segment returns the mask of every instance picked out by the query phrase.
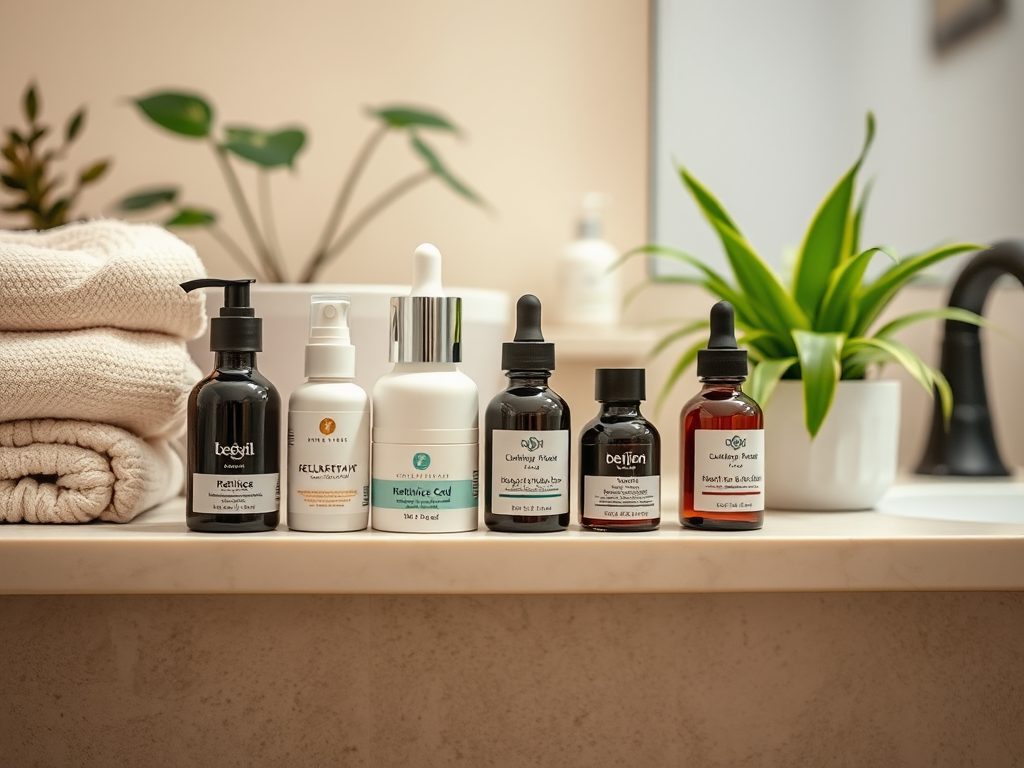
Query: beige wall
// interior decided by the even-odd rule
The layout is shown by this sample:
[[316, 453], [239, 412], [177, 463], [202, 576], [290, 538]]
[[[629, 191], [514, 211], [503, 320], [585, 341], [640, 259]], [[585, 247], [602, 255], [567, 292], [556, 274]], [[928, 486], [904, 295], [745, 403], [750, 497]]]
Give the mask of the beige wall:
[[[467, 204], [436, 182], [413, 193], [370, 226], [324, 277], [337, 282], [401, 282], [406, 280], [412, 251], [420, 242], [433, 241], [447, 257], [447, 282], [551, 296], [551, 261], [570, 237], [577, 196], [598, 189], [612, 196], [607, 232], [621, 248], [640, 244], [645, 237], [647, 124], [647, 4], [641, 0], [528, 0], [512, 3], [436, 0], [429, 2], [296, 0], [292, 2], [184, 0], [167, 5], [121, 0], [5, 4], [0, 74], [0, 125], [11, 124], [24, 82], [35, 76], [43, 92], [45, 117], [60, 118], [85, 101], [91, 116], [75, 160], [113, 155], [114, 174], [88, 196], [86, 209], [93, 213], [137, 186], [168, 181], [184, 184], [186, 201], [211, 205], [225, 215], [227, 230], [243, 236], [209, 150], [199, 142], [180, 139], [146, 124], [124, 100], [165, 86], [200, 91], [213, 100], [219, 122], [274, 127], [296, 123], [306, 126], [311, 138], [294, 174], [277, 170], [272, 185], [282, 246], [293, 264], [311, 250], [351, 159], [372, 127], [363, 107], [393, 103], [425, 104], [441, 110], [464, 129], [464, 142], [441, 136], [434, 143], [456, 173], [491, 202], [489, 213]], [[355, 202], [357, 207], [396, 179], [420, 167], [404, 141], [392, 137], [372, 163]], [[212, 273], [236, 276], [240, 271], [207, 235], [189, 233]], [[9, 34], [14, 29], [35, 30], [38, 34]], [[253, 181], [247, 167], [242, 182]]]

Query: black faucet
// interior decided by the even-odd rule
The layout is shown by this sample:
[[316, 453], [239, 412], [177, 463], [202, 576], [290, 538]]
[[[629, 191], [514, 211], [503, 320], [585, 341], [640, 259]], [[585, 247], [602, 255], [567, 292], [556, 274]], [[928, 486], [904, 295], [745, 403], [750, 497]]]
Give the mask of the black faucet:
[[[918, 474], [975, 476], [1005, 476], [1010, 474], [1000, 457], [994, 436], [983, 374], [979, 326], [947, 319], [941, 351], [940, 369], [949, 382], [953, 397], [953, 410], [948, 431], [944, 427], [940, 403], [937, 394], [930, 436], [925, 453], [916, 470]], [[949, 306], [963, 308], [981, 314], [991, 287], [1004, 274], [1012, 274], [1024, 285], [1024, 243], [1017, 241], [1002, 241], [975, 255], [962, 271], [950, 293]]]

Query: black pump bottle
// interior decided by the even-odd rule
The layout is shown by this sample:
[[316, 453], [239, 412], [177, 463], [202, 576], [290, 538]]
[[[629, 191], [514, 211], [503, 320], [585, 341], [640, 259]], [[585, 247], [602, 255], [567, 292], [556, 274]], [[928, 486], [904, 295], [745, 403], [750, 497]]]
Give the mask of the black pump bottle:
[[280, 505], [279, 464], [280, 398], [276, 388], [256, 368], [256, 353], [262, 350], [262, 321], [250, 305], [250, 280], [198, 279], [180, 285], [187, 292], [198, 288], [224, 287], [224, 303], [219, 316], [210, 321], [210, 349], [215, 352], [215, 370], [195, 386], [188, 400], [186, 524], [193, 531], [217, 533], [257, 532], [274, 530], [279, 525]]
[[567, 403], [548, 386], [548, 380], [555, 365], [554, 344], [544, 341], [541, 329], [541, 304], [536, 296], [527, 293], [517, 302], [517, 326], [514, 341], [503, 343], [502, 368], [507, 371], [508, 387], [492, 399], [485, 412], [485, 524], [492, 531], [531, 533], [563, 531], [568, 527], [570, 514], [569, 470], [570, 454], [570, 413]]

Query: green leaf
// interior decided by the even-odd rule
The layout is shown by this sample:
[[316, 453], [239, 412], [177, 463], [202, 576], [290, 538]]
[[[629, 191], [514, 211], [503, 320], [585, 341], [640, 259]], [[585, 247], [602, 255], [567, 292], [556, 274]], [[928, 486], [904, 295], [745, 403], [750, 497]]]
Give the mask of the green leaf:
[[709, 327], [709, 321], [705, 320], [697, 320], [688, 323], [672, 331], [661, 338], [648, 353], [649, 358], [654, 358], [669, 346], [677, 340]]
[[880, 246], [867, 249], [854, 258], [845, 261], [833, 270], [828, 288], [822, 301], [815, 325], [815, 330], [849, 332], [856, 319], [857, 307], [856, 295], [861, 287], [861, 282], [869, 264], [875, 255], [883, 253], [898, 264], [899, 260], [895, 252], [888, 247]]
[[23, 100], [23, 107], [27, 118], [30, 123], [34, 123], [38, 112], [38, 98], [34, 84], [30, 84], [25, 92]]
[[367, 113], [385, 122], [390, 128], [399, 129], [414, 127], [420, 127], [458, 133], [458, 128], [439, 113], [423, 109], [403, 106], [390, 106], [382, 108], [368, 108]]
[[124, 212], [146, 210], [161, 204], [174, 202], [179, 190], [175, 187], [159, 187], [138, 191], [122, 198], [116, 205], [117, 209]]
[[931, 395], [937, 390], [940, 396], [940, 402], [944, 420], [948, 423], [952, 410], [952, 395], [948, 382], [941, 373], [925, 363], [919, 356], [903, 343], [890, 339], [875, 338], [856, 338], [847, 343], [843, 355], [846, 361], [855, 365], [878, 364], [893, 362], [900, 365]]
[[785, 372], [798, 361], [798, 357], [788, 357], [779, 359], [768, 359], [760, 362], [753, 366], [746, 388], [747, 393], [763, 408], [767, 407], [774, 389]]
[[67, 122], [65, 131], [66, 141], [69, 143], [75, 139], [80, 132], [84, 122], [86, 111], [84, 106], [71, 116]]
[[862, 191], [860, 199], [857, 205], [853, 221], [853, 227], [851, 240], [850, 255], [855, 254], [860, 252], [860, 237], [862, 229], [863, 220], [865, 216], [867, 204], [874, 185], [874, 178], [868, 180]]
[[840, 355], [844, 346], [845, 334], [839, 333], [821, 333], [795, 329], [792, 334], [798, 353], [801, 375], [803, 382], [806, 427], [812, 439], [817, 435], [832, 403], [836, 386], [841, 374]]
[[880, 314], [896, 294], [915, 274], [936, 263], [961, 253], [987, 249], [985, 245], [960, 243], [941, 247], [927, 253], [909, 258], [891, 267], [863, 290], [858, 299], [858, 315], [851, 336], [864, 336]]
[[211, 211], [193, 208], [183, 208], [178, 210], [175, 214], [164, 222], [164, 226], [170, 227], [173, 226], [183, 227], [198, 226], [206, 226], [216, 223], [216, 214]]
[[0, 184], [14, 190], [26, 190], [26, 185], [22, 180], [14, 176], [7, 174], [0, 174]]
[[156, 124], [174, 133], [185, 136], [196, 137], [205, 137], [209, 135], [212, 122], [213, 111], [207, 102], [198, 95], [179, 92], [161, 92], [133, 100], [145, 116]]
[[705, 348], [707, 341], [702, 338], [696, 342], [683, 353], [677, 361], [658, 394], [655, 405], [655, 411], [659, 412], [665, 400], [668, 396], [681, 376], [695, 361], [699, 350]]
[[86, 185], [96, 182], [105, 174], [109, 167], [111, 161], [103, 160], [95, 163], [80, 172], [79, 179], [79, 185]]
[[283, 166], [294, 167], [295, 157], [305, 144], [306, 136], [303, 130], [296, 128], [290, 128], [272, 132], [238, 126], [225, 128], [226, 140], [221, 146], [239, 157], [266, 168]]
[[783, 335], [794, 329], [810, 329], [810, 324], [806, 316], [772, 270], [756, 253], [742, 236], [730, 227], [720, 222], [712, 222], [724, 245], [738, 283], [748, 298], [747, 306], [754, 315], [760, 318], [759, 326]]
[[709, 222], [719, 235], [737, 282], [748, 300], [745, 307], [751, 323], [786, 335], [791, 328], [810, 328], [809, 322], [798, 305], [788, 293], [775, 274], [746, 241], [714, 196], [695, 178], [680, 166], [681, 178]]
[[722, 222], [739, 234], [740, 230], [729, 216], [717, 198], [681, 165], [677, 163], [677, 170], [684, 184], [694, 197], [705, 216], [709, 221], [713, 219]]
[[798, 304], [809, 317], [815, 317], [829, 283], [829, 278], [833, 270], [846, 259], [851, 250], [853, 239], [853, 224], [850, 215], [857, 172], [861, 166], [873, 140], [875, 130], [874, 115], [869, 112], [867, 118], [867, 133], [861, 152], [854, 164], [825, 199], [812, 220], [800, 250], [794, 274], [794, 285], [793, 292]]
[[[874, 336], [876, 338], [886, 339], [896, 332], [908, 326], [925, 320], [934, 319], [952, 320], [982, 327], [995, 328], [994, 324], [971, 311], [955, 307], [944, 307], [913, 312], [895, 319], [878, 329]], [[1011, 334], [1003, 332], [1008, 336]]]
[[451, 174], [442, 162], [437, 154], [416, 135], [412, 133], [411, 140], [412, 147], [425, 161], [433, 173], [446, 183], [456, 193], [479, 205], [484, 205], [483, 199]]

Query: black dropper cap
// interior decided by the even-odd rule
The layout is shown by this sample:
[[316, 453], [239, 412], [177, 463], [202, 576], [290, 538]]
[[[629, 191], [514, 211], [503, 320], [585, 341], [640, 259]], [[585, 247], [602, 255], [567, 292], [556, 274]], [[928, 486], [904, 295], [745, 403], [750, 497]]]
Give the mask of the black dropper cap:
[[207, 278], [188, 281], [180, 285], [187, 293], [198, 288], [219, 287], [224, 288], [224, 302], [218, 318], [212, 318], [210, 324], [210, 349], [215, 352], [226, 351], [244, 352], [249, 351], [257, 352], [262, 351], [262, 319], [255, 317], [255, 310], [250, 305], [250, 285], [255, 279], [226, 280], [222, 279]]
[[720, 301], [713, 306], [710, 313], [710, 334], [707, 348], [697, 352], [697, 374], [699, 378], [745, 378], [748, 372], [747, 351], [737, 348], [734, 325], [734, 309], [728, 301]]
[[554, 344], [544, 341], [541, 329], [541, 304], [539, 299], [531, 294], [525, 294], [518, 300], [516, 310], [516, 330], [514, 341], [502, 343], [502, 370], [553, 370], [555, 366]]
[[645, 382], [645, 369], [613, 369], [604, 368], [595, 370], [595, 399], [600, 402], [639, 402], [646, 399]]

